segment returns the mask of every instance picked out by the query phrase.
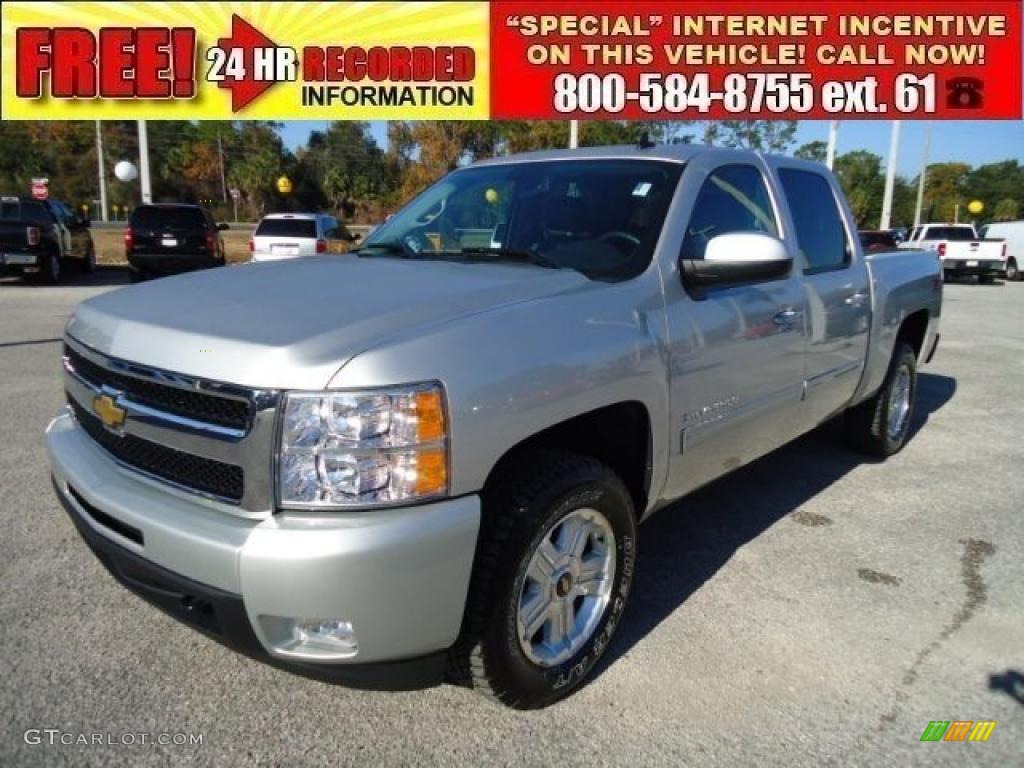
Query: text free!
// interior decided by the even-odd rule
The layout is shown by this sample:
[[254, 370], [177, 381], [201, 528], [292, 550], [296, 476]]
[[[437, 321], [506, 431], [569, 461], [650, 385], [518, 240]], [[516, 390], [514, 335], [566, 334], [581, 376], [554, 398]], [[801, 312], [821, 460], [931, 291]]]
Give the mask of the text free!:
[[[189, 98], [195, 95], [195, 58], [196, 36], [192, 28], [104, 28], [95, 35], [90, 31], [78, 28], [22, 28], [17, 31], [17, 96], [24, 98], [38, 98], [44, 94], [43, 74], [50, 71], [49, 95], [59, 98]], [[475, 52], [468, 46], [361, 47], [307, 46], [302, 51], [302, 79], [306, 81], [391, 81], [395, 82], [470, 81], [475, 77]]]

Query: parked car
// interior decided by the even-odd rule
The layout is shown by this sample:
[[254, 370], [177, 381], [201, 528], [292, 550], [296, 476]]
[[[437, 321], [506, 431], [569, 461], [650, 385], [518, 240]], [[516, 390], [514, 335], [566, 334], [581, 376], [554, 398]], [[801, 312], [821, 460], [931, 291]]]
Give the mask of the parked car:
[[353, 235], [332, 215], [314, 213], [278, 213], [265, 216], [258, 224], [249, 242], [252, 261], [264, 261], [294, 258], [326, 253], [332, 250], [341, 250], [343, 243], [353, 243], [359, 239], [359, 235]]
[[862, 247], [866, 253], [872, 253], [895, 249], [898, 245], [898, 241], [891, 231], [877, 231], [863, 230], [858, 232], [859, 239]]
[[606, 147], [497, 158], [456, 170], [422, 193], [374, 233], [352, 258], [259, 264], [107, 293], [78, 305], [66, 328], [64, 355], [68, 401], [46, 431], [55, 489], [85, 540], [119, 581], [178, 618], [258, 658], [326, 677], [377, 685], [422, 684], [448, 674], [513, 707], [541, 707], [569, 695], [593, 669], [623, 618], [637, 568], [637, 524], [686, 494], [842, 413], [853, 444], [879, 458], [899, 452], [911, 432], [919, 366], [936, 352], [942, 294], [940, 263], [934, 251], [864, 255], [839, 184], [821, 164], [745, 151], [677, 145], [651, 148]]
[[124, 233], [126, 257], [131, 269], [131, 279], [136, 282], [157, 275], [167, 275], [220, 266], [226, 263], [224, 244], [219, 232], [230, 228], [228, 224], [215, 222], [209, 211], [198, 205], [168, 203], [139, 205], [133, 210]]
[[1009, 280], [1019, 280], [1024, 279], [1021, 270], [1024, 265], [1024, 221], [1011, 221], [1009, 222], [996, 222], [983, 226], [980, 232], [980, 236], [987, 239], [1001, 239], [1005, 241], [1006, 257], [1005, 267], [1003, 275]]
[[980, 238], [971, 224], [926, 224], [913, 229], [906, 242], [899, 244], [900, 248], [912, 249], [919, 248], [934, 249], [941, 258], [945, 278], [977, 276], [979, 283], [992, 283], [997, 275], [1005, 271], [1006, 245], [1003, 241]]
[[94, 271], [96, 266], [95, 251], [89, 228], [89, 219], [73, 213], [70, 208], [59, 200], [39, 200], [25, 197], [5, 196], [0, 199], [0, 273], [10, 273], [34, 275], [51, 284], [60, 283], [65, 265], [74, 264], [87, 273]]

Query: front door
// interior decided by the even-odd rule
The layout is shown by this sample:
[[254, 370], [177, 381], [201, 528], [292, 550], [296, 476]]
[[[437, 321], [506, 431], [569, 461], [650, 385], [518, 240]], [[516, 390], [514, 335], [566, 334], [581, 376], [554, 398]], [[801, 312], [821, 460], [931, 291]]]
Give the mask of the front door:
[[[802, 410], [805, 296], [796, 271], [783, 278], [739, 285], [724, 285], [695, 291], [684, 287], [677, 272], [665, 278], [670, 352], [671, 434], [675, 444], [670, 447], [671, 467], [664, 495], [673, 499], [774, 449], [803, 431]], [[733, 232], [754, 232], [782, 237], [777, 204], [772, 198], [763, 162], [752, 153], [747, 160], [722, 162], [711, 155], [689, 163], [681, 183], [680, 196], [686, 228], [681, 237], [680, 257], [699, 260], [712, 237]]]

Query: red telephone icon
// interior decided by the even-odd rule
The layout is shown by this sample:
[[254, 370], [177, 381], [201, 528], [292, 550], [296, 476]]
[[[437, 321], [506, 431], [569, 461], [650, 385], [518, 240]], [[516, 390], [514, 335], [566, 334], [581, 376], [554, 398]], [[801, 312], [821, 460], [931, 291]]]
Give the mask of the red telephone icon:
[[954, 109], [977, 109], [983, 106], [983, 96], [984, 82], [978, 78], [968, 77], [957, 77], [946, 82], [947, 94], [947, 107]]

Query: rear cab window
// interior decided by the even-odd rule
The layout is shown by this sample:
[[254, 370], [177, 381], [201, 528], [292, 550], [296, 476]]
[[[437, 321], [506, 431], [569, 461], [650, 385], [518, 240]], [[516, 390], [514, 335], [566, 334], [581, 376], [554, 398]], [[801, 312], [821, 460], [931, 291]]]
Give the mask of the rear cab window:
[[38, 226], [48, 226], [53, 224], [54, 218], [42, 202], [32, 201], [5, 200], [0, 203], [0, 220], [7, 221], [23, 221]]
[[315, 219], [298, 219], [275, 218], [271, 219], [262, 219], [253, 235], [259, 237], [287, 237], [309, 239], [316, 239], [317, 231]]
[[201, 230], [206, 228], [206, 219], [202, 210], [198, 208], [185, 207], [138, 206], [133, 212], [131, 218], [131, 228], [142, 230], [181, 229]]
[[795, 228], [797, 246], [804, 265], [804, 274], [811, 274], [842, 269], [850, 264], [851, 252], [846, 231], [836, 198], [829, 183], [822, 175], [814, 172], [781, 167], [779, 174], [781, 185], [788, 202]]
[[925, 239], [930, 240], [963, 241], [972, 241], [977, 239], [976, 235], [971, 227], [963, 226], [938, 226], [936, 227], [927, 227], [925, 234]]

